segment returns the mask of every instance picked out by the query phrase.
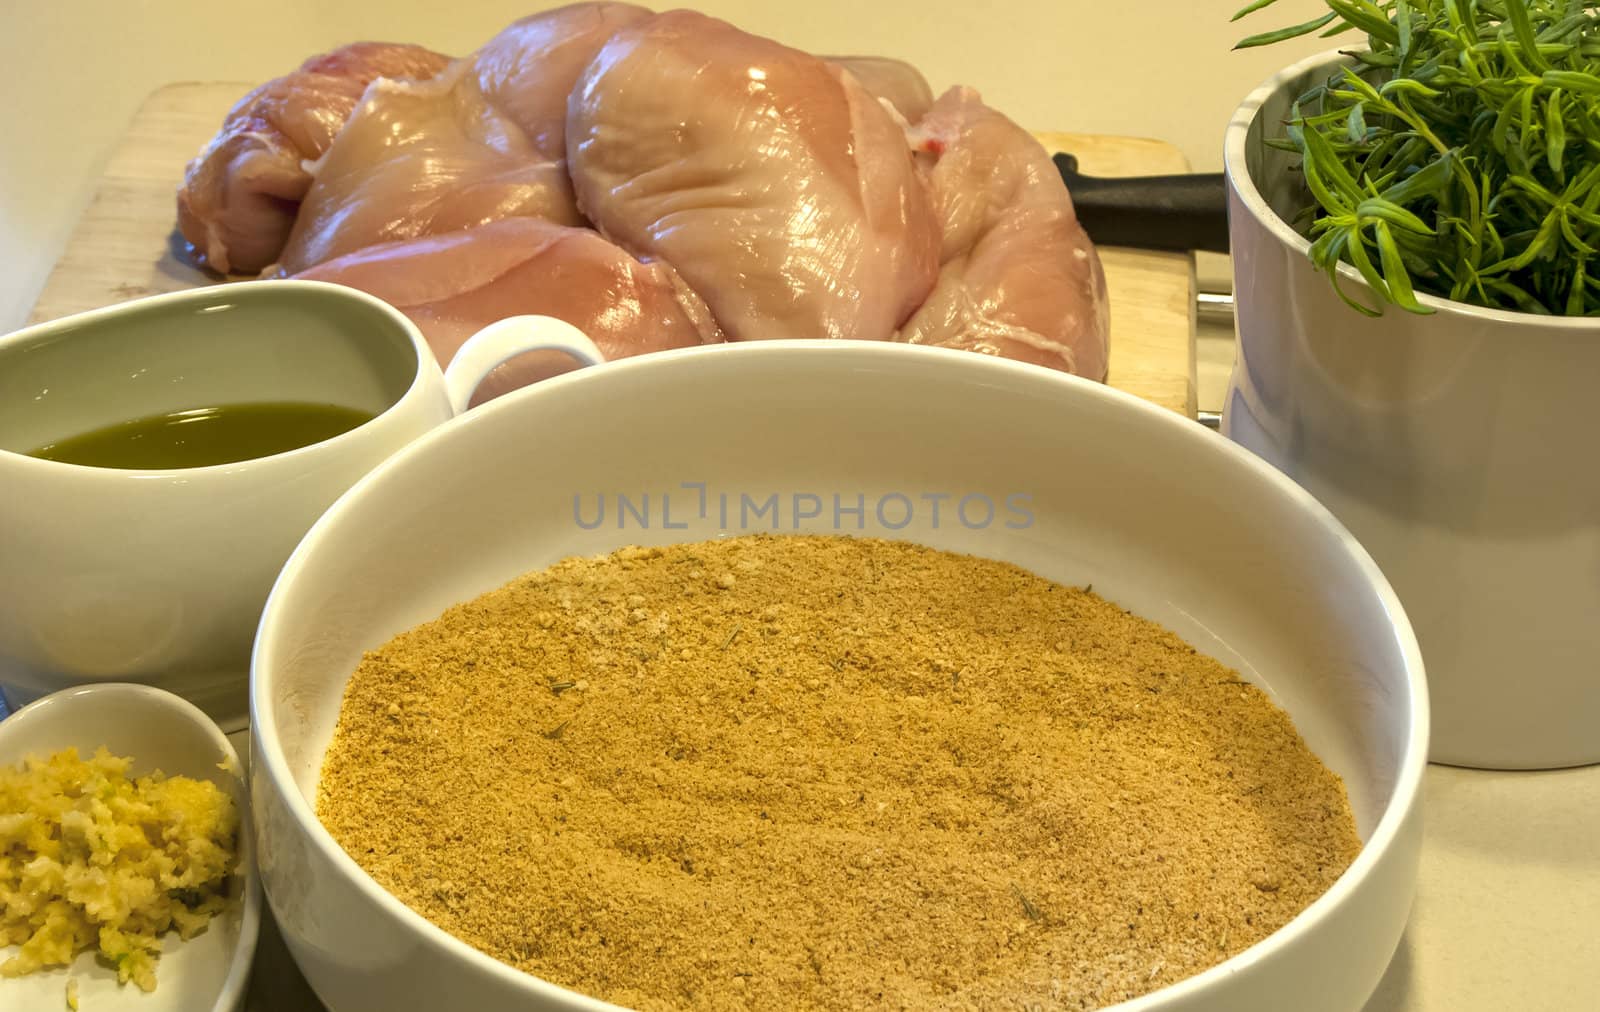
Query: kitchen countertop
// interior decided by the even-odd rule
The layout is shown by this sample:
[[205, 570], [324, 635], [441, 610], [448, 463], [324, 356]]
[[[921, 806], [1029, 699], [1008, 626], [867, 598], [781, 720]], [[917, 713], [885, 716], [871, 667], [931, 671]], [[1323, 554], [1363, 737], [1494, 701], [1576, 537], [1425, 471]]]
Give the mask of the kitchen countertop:
[[[100, 0], [60, 0], [0, 6], [0, 60], [10, 80], [0, 112], [0, 263], [0, 333], [21, 325], [123, 127], [145, 94], [173, 80], [265, 79], [284, 72], [312, 53], [359, 37], [414, 41], [452, 52], [465, 52], [516, 17], [553, 4], [468, 0], [442, 7], [430, 0], [279, 0], [268, 9], [149, 0], [114, 5]], [[1228, 47], [1242, 34], [1311, 16], [1321, 5], [1310, 0], [1282, 4], [1237, 27], [1226, 20], [1243, 0], [1149, 0], [1137, 5], [1031, 1], [1007, 6], [1004, 18], [976, 5], [934, 13], [925, 3], [816, 0], [806, 4], [758, 4], [714, 0], [693, 6], [802, 48], [834, 54], [875, 52], [907, 58], [921, 67], [936, 90], [957, 82], [975, 85], [990, 103], [1032, 128], [1156, 137], [1179, 145], [1197, 171], [1221, 170], [1221, 132], [1237, 100], [1277, 67], [1326, 46], [1323, 40], [1302, 40], [1265, 50], [1231, 53]], [[1434, 766], [1425, 780], [1425, 847], [1414, 911], [1396, 957], [1366, 1012], [1487, 1012], [1591, 1009], [1600, 980], [1600, 767], [1533, 773], [1485, 772]], [[256, 1007], [286, 1012], [313, 1007], [270, 929], [264, 936]], [[1228, 328], [1202, 325], [1199, 342], [1199, 407], [1216, 411], [1233, 353]], [[1226, 287], [1226, 259], [1205, 256], [1198, 267], [1202, 287]]]

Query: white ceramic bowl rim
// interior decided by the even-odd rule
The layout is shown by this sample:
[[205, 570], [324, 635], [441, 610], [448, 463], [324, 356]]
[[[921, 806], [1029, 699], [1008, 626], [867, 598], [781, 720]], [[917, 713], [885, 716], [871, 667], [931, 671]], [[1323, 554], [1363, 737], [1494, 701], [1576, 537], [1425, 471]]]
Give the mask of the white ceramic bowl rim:
[[[71, 699], [87, 695], [122, 697], [147, 705], [178, 711], [188, 720], [202, 729], [224, 761], [235, 772], [243, 770], [236, 750], [215, 722], [194, 704], [172, 692], [150, 685], [121, 682], [98, 682], [59, 690], [32, 701], [9, 715], [1, 724], [27, 718], [30, 712], [70, 704]], [[232, 1009], [244, 996], [253, 964], [252, 958], [258, 942], [260, 894], [259, 876], [249, 868], [242, 904], [241, 934], [234, 951], [244, 957], [233, 960], [214, 1006], [216, 1010]], [[254, 844], [251, 812], [243, 811], [239, 836], [241, 856], [248, 861], [253, 860]]]
[[275, 583], [265, 607], [252, 654], [250, 694], [251, 722], [262, 751], [252, 757], [251, 776], [270, 776], [309, 842], [375, 903], [428, 940], [478, 969], [537, 993], [588, 1002], [594, 1009], [617, 1007], [509, 966], [451, 935], [389, 893], [335, 841], [298, 788], [275, 732], [277, 701], [260, 674], [272, 659], [268, 645], [277, 637], [278, 601], [292, 591], [298, 570], [370, 485], [452, 437], [457, 430], [493, 413], [513, 411], [551, 385], [604, 383], [606, 373], [654, 368], [656, 363], [711, 354], [761, 356], [835, 353], [853, 363], [878, 364], [899, 356], [916, 355], [987, 373], [995, 384], [1054, 383], [1071, 396], [1098, 398], [1184, 431], [1198, 453], [1221, 453], [1295, 503], [1341, 543], [1373, 591], [1391, 624], [1403, 662], [1409, 722], [1394, 787], [1372, 832], [1353, 862], [1328, 890], [1277, 931], [1242, 952], [1185, 980], [1116, 1006], [1117, 1012], [1138, 1012], [1157, 1003], [1195, 996], [1215, 981], [1237, 973], [1289, 945], [1352, 892], [1387, 851], [1416, 802], [1427, 760], [1428, 702], [1421, 651], [1400, 601], [1373, 559], [1336, 518], [1311, 495], [1254, 454], [1198, 425], [1139, 397], [1093, 381], [1031, 365], [960, 350], [859, 340], [833, 340], [823, 349], [814, 341], [799, 339], [674, 349], [569, 372], [508, 393], [430, 430], [363, 477], [326, 511], [296, 548]]
[[[1248, 171], [1247, 142], [1250, 129], [1265, 103], [1296, 81], [1315, 71], [1330, 71], [1350, 58], [1342, 51], [1335, 49], [1310, 56], [1275, 73], [1255, 88], [1237, 108], [1226, 130], [1224, 144], [1225, 172], [1248, 211], [1282, 243], [1309, 260], [1310, 241], [1281, 218], [1265, 200]], [[1524, 327], [1535, 326], [1568, 331], [1593, 330], [1596, 322], [1591, 318], [1537, 314], [1475, 306], [1418, 291], [1416, 300], [1435, 311], [1462, 314]], [[1376, 305], [1376, 294], [1353, 266], [1341, 261], [1338, 266], [1341, 285], [1350, 285], [1371, 297]], [[1406, 312], [1384, 303], [1381, 307], [1385, 312]], [[1512, 331], [1505, 331], [1503, 337], [1512, 338]], [[1525, 339], [1526, 332], [1514, 335]]]
[[424, 370], [433, 355], [411, 323], [398, 310], [364, 291], [328, 282], [297, 279], [264, 279], [221, 285], [211, 285], [148, 296], [46, 321], [0, 337], [0, 344], [17, 337], [62, 327], [98, 324], [134, 309], [204, 301], [244, 292], [246, 299], [265, 289], [319, 291], [362, 304], [386, 318], [406, 335], [415, 356], [412, 379], [404, 392], [370, 420], [326, 439], [275, 454], [227, 463], [176, 469], [110, 468], [37, 458], [0, 447], [0, 458], [26, 467], [64, 469], [83, 475], [100, 474], [155, 479], [174, 477], [201, 478], [232, 472], [246, 466], [261, 466], [262, 462], [295, 464], [303, 457], [330, 444], [343, 445], [363, 427], [390, 414], [403, 403], [415, 398], [424, 381]]

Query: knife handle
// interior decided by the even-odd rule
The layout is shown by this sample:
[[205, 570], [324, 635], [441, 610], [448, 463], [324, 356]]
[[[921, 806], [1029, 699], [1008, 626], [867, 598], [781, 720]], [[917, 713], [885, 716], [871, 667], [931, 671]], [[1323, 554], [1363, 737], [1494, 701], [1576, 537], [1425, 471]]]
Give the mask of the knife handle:
[[1052, 159], [1069, 191], [1079, 219], [1095, 244], [1152, 250], [1229, 252], [1225, 178], [1221, 173], [1141, 177], [1099, 178], [1080, 174], [1075, 156], [1059, 152]]

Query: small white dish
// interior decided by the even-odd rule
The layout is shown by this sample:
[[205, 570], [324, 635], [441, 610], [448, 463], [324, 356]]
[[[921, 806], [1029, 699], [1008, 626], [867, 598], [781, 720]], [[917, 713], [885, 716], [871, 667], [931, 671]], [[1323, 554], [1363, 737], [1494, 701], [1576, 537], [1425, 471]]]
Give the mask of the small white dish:
[[[165, 775], [209, 780], [232, 795], [241, 813], [239, 873], [234, 877], [232, 903], [203, 933], [185, 942], [172, 932], [165, 938], [154, 991], [147, 994], [132, 984], [118, 985], [115, 971], [96, 962], [93, 951], [81, 953], [69, 968], [51, 968], [21, 978], [0, 980], [0, 1006], [20, 1010], [66, 1009], [66, 982], [76, 978], [82, 1012], [202, 1012], [229, 1012], [241, 1006], [258, 937], [261, 904], [247, 794], [238, 755], [216, 724], [194, 705], [162, 689], [127, 683], [105, 683], [61, 690], [34, 702], [0, 722], [0, 764], [13, 767], [30, 755], [44, 757], [71, 746], [87, 757], [101, 744], [114, 754], [133, 758], [132, 773], [142, 775], [159, 768]], [[13, 946], [0, 949], [0, 961], [17, 952]]]

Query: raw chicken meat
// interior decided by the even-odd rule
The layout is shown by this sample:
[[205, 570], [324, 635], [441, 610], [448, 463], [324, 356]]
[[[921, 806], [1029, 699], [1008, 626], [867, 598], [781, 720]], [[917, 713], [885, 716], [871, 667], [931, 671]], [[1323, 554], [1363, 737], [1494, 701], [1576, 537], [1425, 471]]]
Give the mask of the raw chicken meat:
[[379, 81], [370, 88], [321, 162], [312, 167], [315, 178], [274, 272], [285, 276], [374, 244], [438, 234], [511, 217], [536, 217], [568, 225], [585, 224], [574, 203], [564, 161], [566, 98], [584, 67], [616, 29], [651, 15], [646, 9], [625, 4], [576, 4], [527, 17], [511, 25], [474, 54], [429, 81], [418, 83]]
[[510, 123], [479, 89], [469, 61], [462, 61], [431, 80], [419, 83], [380, 81], [372, 85], [332, 147], [314, 168], [315, 177], [278, 261], [267, 273], [285, 276], [376, 244], [438, 234], [512, 217], [536, 217], [567, 225], [584, 225], [575, 205], [564, 164], [544, 158], [517, 125]]
[[1044, 148], [1032, 135], [983, 103], [977, 91], [958, 87], [945, 92], [913, 133], [913, 139], [925, 159], [943, 230], [942, 263], [937, 288], [896, 337], [897, 341], [966, 349], [1056, 368], [1099, 381], [1106, 378], [1109, 326], [1104, 274], [1096, 250], [1078, 220], [1069, 193]]
[[[704, 305], [665, 264], [642, 264], [589, 229], [570, 228], [523, 216], [443, 235], [371, 247], [302, 272], [299, 278], [339, 283], [365, 291], [398, 308], [422, 330], [440, 363], [448, 363], [468, 336], [498, 320], [517, 315], [548, 315], [572, 324], [594, 341], [607, 360], [723, 340]], [[576, 367], [573, 361], [557, 352], [524, 354], [498, 368], [480, 388], [475, 403]]]
[[888, 102], [903, 120], [913, 124], [925, 116], [933, 104], [934, 98], [930, 87], [920, 71], [902, 61], [883, 57], [861, 56], [826, 57], [827, 61], [850, 72], [867, 92], [882, 101]]
[[527, 17], [506, 28], [473, 56], [481, 90], [492, 98], [508, 119], [520, 126], [542, 157], [552, 160], [565, 158], [565, 126], [568, 98], [576, 82], [604, 43], [621, 28], [653, 16], [649, 9], [627, 3], [593, 2], [573, 4]]
[[[964, 87], [938, 98], [914, 66], [875, 56], [814, 57], [688, 10], [655, 13], [629, 3], [587, 2], [524, 17], [459, 61], [413, 46], [362, 43], [318, 58], [245, 96], [189, 170], [178, 198], [180, 226], [202, 259], [220, 271], [254, 271], [347, 284], [390, 302], [418, 324], [443, 365], [475, 331], [507, 316], [548, 314], [584, 330], [610, 359], [731, 339], [854, 338], [937, 345], [1011, 358], [1104, 380], [1108, 322], [1104, 274], [1060, 177], [1038, 141]], [[478, 394], [479, 401], [576, 367], [559, 353], [523, 356], [497, 370]]]
[[638, 256], [666, 259], [704, 300], [729, 338], [888, 338], [923, 301], [937, 277], [939, 226], [899, 124], [851, 75], [822, 60], [690, 11], [671, 11], [620, 30], [602, 49], [571, 94], [567, 131], [567, 158], [580, 208], [601, 232]]
[[451, 59], [418, 46], [381, 43], [358, 43], [309, 59], [297, 71], [252, 90], [231, 109], [220, 132], [189, 165], [178, 198], [179, 230], [205, 264], [222, 273], [259, 271], [277, 256], [294, 223], [300, 203], [312, 181], [302, 162], [318, 158], [327, 150], [369, 83], [379, 78], [426, 79], [440, 72]]

